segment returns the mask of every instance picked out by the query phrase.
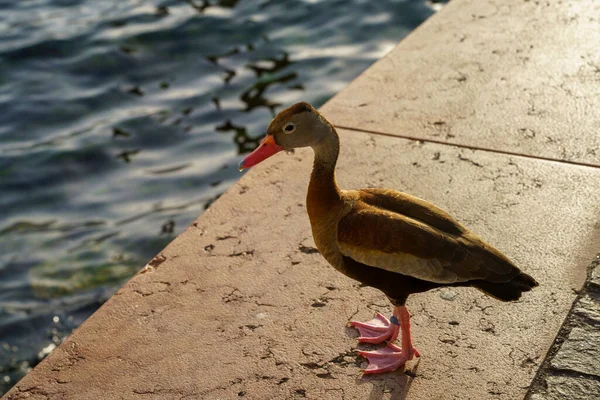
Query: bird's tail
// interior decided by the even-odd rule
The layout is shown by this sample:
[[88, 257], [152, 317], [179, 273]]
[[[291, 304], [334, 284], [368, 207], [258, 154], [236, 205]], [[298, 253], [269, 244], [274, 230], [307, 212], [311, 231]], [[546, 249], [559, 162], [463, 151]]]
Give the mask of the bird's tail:
[[503, 283], [496, 283], [482, 280], [472, 281], [471, 284], [478, 289], [491, 296], [503, 301], [511, 301], [518, 300], [521, 296], [522, 292], [526, 292], [538, 286], [538, 282], [528, 274], [522, 272], [511, 280]]

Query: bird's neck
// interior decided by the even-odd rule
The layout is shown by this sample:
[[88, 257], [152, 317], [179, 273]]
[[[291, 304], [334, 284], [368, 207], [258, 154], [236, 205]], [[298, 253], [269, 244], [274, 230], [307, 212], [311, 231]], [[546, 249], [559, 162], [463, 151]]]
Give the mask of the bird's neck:
[[309, 214], [313, 213], [326, 212], [332, 208], [342, 203], [341, 191], [336, 181], [335, 174], [335, 169], [340, 147], [339, 138], [335, 129], [331, 126], [331, 134], [325, 136], [316, 144], [312, 146], [315, 156], [307, 197], [307, 206], [309, 210]]
[[342, 192], [337, 184], [335, 177], [335, 168], [339, 152], [339, 137], [331, 125], [331, 132], [316, 145], [312, 146], [315, 154], [314, 163], [307, 195], [307, 210], [309, 217], [314, 241], [321, 254], [332, 266], [342, 273], [346, 273], [345, 264], [337, 243], [337, 235], [339, 218], [344, 212], [346, 207], [342, 196]]

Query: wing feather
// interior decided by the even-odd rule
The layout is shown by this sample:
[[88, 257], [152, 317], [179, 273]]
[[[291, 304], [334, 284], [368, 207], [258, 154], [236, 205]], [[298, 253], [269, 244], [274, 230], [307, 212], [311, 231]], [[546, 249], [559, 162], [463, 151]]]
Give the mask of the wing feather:
[[352, 210], [338, 222], [338, 242], [340, 250], [343, 254], [367, 265], [437, 283], [451, 283], [482, 279], [497, 282], [504, 282], [518, 275], [519, 271], [506, 257], [463, 227], [445, 212], [420, 199], [394, 191], [386, 191], [380, 195], [373, 189], [359, 191], [360, 196], [354, 203]]
[[359, 194], [361, 201], [369, 205], [403, 215], [424, 223], [443, 232], [454, 235], [460, 235], [467, 230], [451, 216], [443, 210], [431, 203], [411, 195], [390, 189], [374, 188], [360, 189]]

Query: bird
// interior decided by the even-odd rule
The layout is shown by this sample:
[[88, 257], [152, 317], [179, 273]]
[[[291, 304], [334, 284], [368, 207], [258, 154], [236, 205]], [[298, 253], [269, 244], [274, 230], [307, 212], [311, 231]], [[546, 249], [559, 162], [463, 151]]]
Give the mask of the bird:
[[[340, 141], [336, 129], [323, 115], [307, 102], [299, 102], [279, 112], [269, 124], [265, 136], [260, 145], [239, 163], [240, 171], [249, 168], [282, 151], [311, 146], [314, 152], [314, 161], [306, 199], [306, 206], [315, 245], [328, 263], [346, 276], [383, 292], [395, 308], [389, 319], [378, 312], [372, 320], [364, 322], [354, 321], [348, 323], [359, 330], [359, 343], [386, 344], [377, 350], [359, 352], [368, 362], [364, 375], [393, 371], [421, 354], [413, 346], [410, 330], [410, 315], [406, 306], [407, 296], [442, 287], [473, 287], [501, 301], [515, 301], [539, 284], [534, 278], [521, 270], [501, 252], [467, 229], [446, 212], [429, 202], [400, 191], [382, 188], [367, 188], [355, 190], [343, 190], [337, 184], [335, 171], [340, 149]], [[401, 347], [393, 344], [401, 332]]]

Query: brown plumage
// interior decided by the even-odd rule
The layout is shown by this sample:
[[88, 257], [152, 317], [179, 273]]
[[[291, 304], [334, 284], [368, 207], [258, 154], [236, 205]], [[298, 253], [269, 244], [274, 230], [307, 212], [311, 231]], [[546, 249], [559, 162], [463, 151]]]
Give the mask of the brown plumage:
[[[391, 322], [384, 318], [371, 323], [356, 323], [362, 335], [362, 341], [378, 343], [383, 336], [375, 338], [381, 324], [390, 326], [384, 339], [394, 340], [398, 334], [397, 324], [402, 321], [403, 343], [404, 351], [399, 353], [395, 346], [391, 350], [363, 353], [372, 363], [365, 373], [381, 372], [395, 369], [417, 353], [410, 340], [408, 313], [404, 305], [409, 295], [444, 286], [472, 286], [500, 300], [507, 301], [519, 299], [522, 293], [538, 285], [535, 279], [521, 271], [502, 253], [472, 233], [444, 211], [428, 202], [395, 190], [381, 189], [340, 190], [335, 179], [335, 167], [339, 152], [339, 139], [334, 127], [308, 103], [298, 103], [278, 114], [269, 126], [266, 138], [258, 149], [240, 163], [240, 168], [251, 166], [284, 149], [311, 146], [316, 154], [307, 195], [307, 208], [314, 240], [323, 257], [336, 269], [351, 278], [381, 290], [396, 307]], [[388, 357], [392, 350], [396, 356]], [[390, 358], [384, 362], [379, 361], [386, 357]]]
[[[400, 268], [385, 270], [392, 273], [368, 284], [381, 290], [393, 300], [395, 305], [402, 305], [409, 294], [421, 292], [440, 286], [473, 286], [501, 300], [515, 300], [519, 298], [522, 291], [527, 291], [538, 284], [530, 276], [521, 272], [512, 262], [496, 249], [468, 231], [448, 214], [430, 203], [403, 193], [386, 189], [363, 189], [358, 192], [358, 200], [354, 202], [351, 211], [338, 222], [338, 242], [343, 247], [349, 245], [355, 248], [353, 260], [360, 258], [359, 254], [368, 254], [376, 251], [385, 255], [391, 255], [400, 263], [412, 256], [423, 260], [437, 270], [438, 274], [430, 274], [429, 279], [423, 274], [403, 275]], [[359, 268], [356, 264], [352, 263], [351, 270]], [[351, 263], [347, 258], [346, 263]]]

